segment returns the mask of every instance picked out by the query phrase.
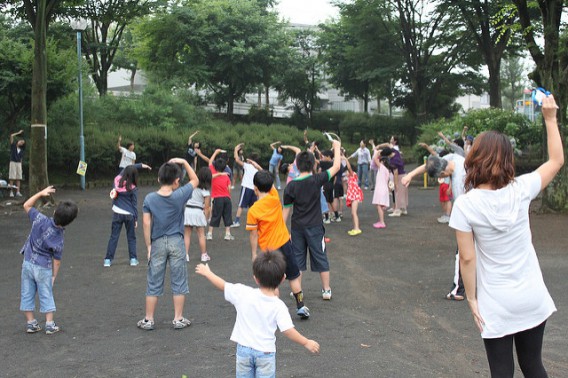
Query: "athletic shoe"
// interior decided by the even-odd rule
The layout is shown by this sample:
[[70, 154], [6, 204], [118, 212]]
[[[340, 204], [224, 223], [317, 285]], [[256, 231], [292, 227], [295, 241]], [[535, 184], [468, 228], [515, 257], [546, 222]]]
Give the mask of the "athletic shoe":
[[56, 322], [52, 322], [50, 323], [46, 323], [45, 333], [49, 335], [49, 334], [53, 334], [60, 331], [59, 325], [58, 327], [55, 323]]
[[310, 316], [309, 308], [305, 305], [298, 309], [297, 310], [296, 314], [301, 318], [304, 319], [308, 319]]
[[388, 213], [391, 213], [395, 210], [393, 208], [389, 208], [386, 210]]
[[323, 223], [326, 224], [330, 224], [331, 222], [329, 218], [327, 218], [323, 220]]
[[103, 266], [106, 267], [110, 267], [111, 265], [111, 260], [109, 259], [104, 259], [104, 263]]
[[135, 258], [131, 258], [130, 261], [130, 266], [135, 266], [139, 265], [139, 261]]
[[406, 209], [401, 209], [401, 214], [404, 215], [408, 215], [407, 209], [405, 208]]
[[144, 330], [153, 330], [154, 328], [154, 321], [152, 320], [148, 320], [144, 318], [137, 323], [138, 328], [140, 328]]
[[370, 187], [366, 186], [365, 185], [364, 190], [369, 190], [369, 188]]
[[347, 231], [348, 235], [352, 236], [356, 236], [361, 234], [362, 232], [362, 230], [358, 229], [360, 230], [351, 229], [353, 230]]
[[450, 218], [449, 216], [444, 214], [445, 215], [443, 215], [436, 219], [440, 223], [449, 223]]
[[446, 299], [451, 300], [458, 301], [462, 301], [464, 300], [464, 296], [462, 295], [449, 293], [446, 295]]
[[336, 217], [335, 218], [335, 222], [340, 223], [342, 221], [342, 217], [340, 216]]
[[42, 329], [38, 322], [34, 319], [31, 324], [28, 321], [26, 331], [28, 333], [35, 333], [41, 331]]
[[373, 227], [377, 229], [387, 228], [386, 227], [386, 225], [382, 222], [377, 222], [373, 224]]
[[201, 255], [201, 262], [206, 262], [211, 260], [210, 256], [206, 253], [202, 254]]
[[392, 212], [393, 213], [388, 214], [389, 217], [400, 217], [402, 213], [401, 210], [397, 209]]
[[235, 188], [232, 184], [230, 188], [233, 189]]
[[14, 194], [11, 190], [9, 196], [10, 197], [12, 197], [13, 199], [14, 195]]
[[279, 186], [278, 185], [277, 190], [281, 190], [281, 187]]
[[211, 233], [207, 233], [206, 236], [206, 240], [212, 240], [212, 235]]
[[238, 221], [233, 222], [230, 226], [232, 228], [236, 228], [240, 227], [240, 222]]
[[230, 234], [225, 234], [224, 239], [224, 240], [229, 241], [234, 240], [234, 236]]
[[19, 192], [17, 192], [15, 196], [18, 197], [22, 197], [22, 194]]
[[189, 255], [186, 255], [186, 262], [190, 262], [190, 260]]
[[175, 329], [182, 329], [187, 327], [191, 325], [191, 321], [188, 319], [181, 317], [183, 318], [179, 320], [175, 320], [175, 318], [172, 322], [174, 330]]
[[332, 296], [332, 292], [331, 289], [327, 290], [322, 289], [321, 291], [322, 295], [322, 299], [327, 300], [331, 300]]

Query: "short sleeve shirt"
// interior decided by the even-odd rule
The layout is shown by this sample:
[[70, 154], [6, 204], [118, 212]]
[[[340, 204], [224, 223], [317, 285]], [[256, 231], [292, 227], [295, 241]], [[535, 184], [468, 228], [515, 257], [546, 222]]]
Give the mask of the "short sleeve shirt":
[[473, 232], [476, 256], [476, 280], [478, 305], [480, 313], [485, 322], [481, 336], [485, 338], [497, 338], [536, 327], [557, 310], [544, 282], [533, 243], [529, 220], [529, 207], [531, 200], [537, 196], [541, 187], [541, 179], [539, 174], [535, 172], [518, 177], [506, 187], [496, 190], [473, 189], [457, 198], [453, 208], [449, 224], [454, 229], [465, 232]]
[[239, 344], [263, 352], [276, 352], [275, 340], [276, 342], [275, 332], [277, 327], [282, 333], [294, 327], [290, 314], [286, 305], [282, 300], [275, 296], [266, 296], [258, 288], [254, 288], [241, 284], [234, 284], [225, 282], [224, 295], [226, 300], [235, 306], [237, 313], [235, 324], [230, 339]]
[[151, 233], [151, 241], [155, 240], [165, 236], [184, 235], [184, 220], [185, 204], [192, 195], [193, 190], [193, 186], [189, 183], [175, 190], [168, 196], [162, 196], [155, 192], [148, 194], [145, 198], [143, 206], [143, 212], [148, 213], [152, 215]]
[[466, 174], [464, 164], [465, 159], [461, 156], [457, 154], [448, 154], [441, 158], [449, 162], [451, 161], [454, 162], [454, 168], [453, 172], [451, 176], [452, 180], [452, 192], [454, 200], [464, 193], [464, 186]]
[[[227, 175], [221, 175], [212, 178], [211, 189], [211, 198], [230, 197], [229, 187], [231, 183], [231, 178]], [[209, 167], [213, 175], [217, 173], [213, 165], [210, 165]]]
[[24, 255], [24, 260], [48, 269], [52, 268], [52, 259], [61, 260], [64, 243], [64, 229], [55, 225], [53, 219], [42, 214], [37, 209], [32, 207], [28, 213], [28, 217], [32, 223], [31, 231], [21, 251]]
[[24, 151], [24, 150], [17, 147], [17, 142], [13, 142], [10, 146], [10, 161], [13, 162], [22, 162]]
[[283, 155], [279, 153], [277, 149], [275, 149], [274, 148], [273, 153], [269, 162], [269, 165], [276, 166], [277, 166], [279, 162], [283, 159]]
[[291, 239], [283, 218], [281, 205], [278, 192], [273, 186], [270, 192], [262, 198], [256, 201], [248, 211], [246, 229], [247, 231], [258, 230], [258, 243], [262, 251], [270, 251], [278, 249]]
[[120, 147], [120, 152], [122, 155], [121, 160], [119, 166], [119, 168], [124, 168], [130, 165], [135, 164], [136, 159], [136, 155], [135, 152], [129, 150], [123, 147]]
[[324, 184], [330, 180], [330, 175], [328, 170], [317, 174], [299, 177], [293, 180], [286, 186], [284, 194], [284, 207], [294, 207], [291, 222], [291, 228], [314, 227], [322, 224], [321, 207], [320, 203], [321, 189]]

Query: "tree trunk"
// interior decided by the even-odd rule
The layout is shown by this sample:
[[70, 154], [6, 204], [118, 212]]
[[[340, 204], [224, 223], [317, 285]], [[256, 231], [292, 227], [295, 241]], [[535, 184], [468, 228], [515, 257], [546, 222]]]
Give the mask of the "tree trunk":
[[501, 58], [496, 58], [491, 61], [487, 61], [487, 66], [489, 73], [489, 89], [490, 103], [490, 107], [502, 109], [501, 87], [500, 68], [501, 62]]
[[269, 111], [270, 107], [270, 99], [269, 95], [270, 87], [267, 85], [265, 85], [265, 108], [267, 112]]
[[31, 109], [31, 145], [29, 149], [29, 183], [30, 195], [35, 193], [48, 186], [47, 157], [47, 110], [46, 103], [47, 81], [47, 63], [46, 40], [47, 29], [46, 4], [46, 0], [39, 0], [37, 7], [35, 25], [33, 25], [35, 42], [34, 45], [34, 56], [32, 82]]

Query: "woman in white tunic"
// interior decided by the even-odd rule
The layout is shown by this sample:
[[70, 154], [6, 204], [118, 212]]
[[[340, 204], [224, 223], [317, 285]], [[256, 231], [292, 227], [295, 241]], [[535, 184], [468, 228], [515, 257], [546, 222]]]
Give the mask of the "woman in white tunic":
[[460, 253], [461, 271], [468, 301], [476, 325], [479, 329], [484, 342], [492, 377], [513, 377], [514, 370], [513, 347], [514, 342], [520, 367], [525, 377], [548, 377], [541, 360], [542, 343], [546, 320], [557, 310], [544, 282], [532, 240], [528, 213], [530, 202], [550, 183], [564, 163], [563, 149], [556, 118], [557, 105], [551, 94], [543, 100], [542, 111], [546, 125], [549, 159], [534, 172], [515, 178], [513, 149], [508, 138], [500, 133], [491, 131], [481, 134], [475, 141], [465, 161], [466, 176], [465, 185], [467, 192], [456, 200], [449, 225], [455, 229]]

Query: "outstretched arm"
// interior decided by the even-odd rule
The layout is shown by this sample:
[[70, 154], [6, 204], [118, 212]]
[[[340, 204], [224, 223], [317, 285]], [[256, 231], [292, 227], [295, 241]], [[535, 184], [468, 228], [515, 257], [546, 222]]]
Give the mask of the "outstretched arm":
[[189, 184], [192, 184], [192, 187], [195, 188], [199, 185], [199, 180], [196, 175], [194, 171], [186, 160], [182, 158], [173, 158], [169, 160], [170, 163], [179, 164], [183, 166], [186, 171], [188, 175], [189, 180]]
[[186, 144], [191, 145], [192, 143], [192, 138], [199, 133], [199, 130], [190, 135], [188, 139], [188, 143]]
[[536, 170], [541, 175], [541, 190], [547, 186], [557, 174], [564, 163], [564, 156], [562, 142], [559, 131], [556, 115], [558, 107], [553, 96], [549, 95], [543, 99], [541, 110], [546, 124], [547, 136], [548, 160], [544, 163]]
[[271, 142], [270, 147], [273, 151], [274, 150], [278, 144], [279, 145], [282, 142], [278, 141], [277, 141], [272, 143]]
[[196, 152], [197, 156], [198, 156], [202, 159], [208, 164], [210, 164], [210, 158], [206, 156], [202, 153], [200, 148], [196, 148], [194, 151]]
[[438, 156], [438, 154], [432, 147], [425, 143], [421, 142], [420, 141], [419, 146], [420, 146], [427, 150], [430, 154], [434, 156]]
[[236, 145], [234, 149], [234, 157], [235, 161], [238, 165], [243, 166], [244, 164], [239, 155], [239, 151], [242, 147], [244, 144], [245, 143], [241, 143], [237, 145]]
[[401, 179], [401, 183], [405, 186], [408, 187], [413, 177], [418, 176], [416, 175], [424, 174], [426, 171], [426, 165], [424, 164], [420, 166], [419, 166], [405, 176]]
[[26, 201], [23, 206], [24, 210], [28, 213], [37, 201], [39, 199], [50, 195], [56, 191], [54, 187], [52, 186], [48, 186], [48, 187], [35, 194]]
[[281, 333], [283, 333], [290, 340], [299, 344], [303, 346], [311, 352], [314, 353], [319, 353], [320, 349], [320, 345], [316, 341], [308, 339], [302, 335], [294, 328], [291, 328]]
[[339, 170], [341, 166], [341, 158], [342, 160], [341, 151], [341, 142], [335, 140], [332, 142], [332, 146], [334, 153], [333, 166], [328, 170], [329, 172], [330, 177], [335, 175]]
[[261, 166], [253, 160], [251, 159], [246, 159], [247, 162], [252, 165], [258, 170], [263, 170], [262, 166]]
[[14, 138], [14, 137], [23, 133], [25, 131], [21, 130], [17, 131], [19, 132], [13, 133], [10, 135], [10, 145], [13, 144]]
[[117, 149], [120, 151], [121, 148], [121, 144], [122, 138], [120, 134], [118, 137], [117, 145]]
[[198, 264], [195, 269], [196, 273], [203, 276], [209, 280], [216, 288], [222, 291], [224, 291], [226, 281], [212, 272], [210, 269], [208, 264]]
[[221, 153], [222, 149], [216, 149], [209, 159], [208, 163], [211, 164], [213, 163], [211, 162], [214, 162], [218, 154]]
[[280, 147], [283, 149], [285, 149], [293, 151], [295, 155], [299, 154], [301, 151], [302, 150], [298, 147], [290, 145], [281, 145]]

